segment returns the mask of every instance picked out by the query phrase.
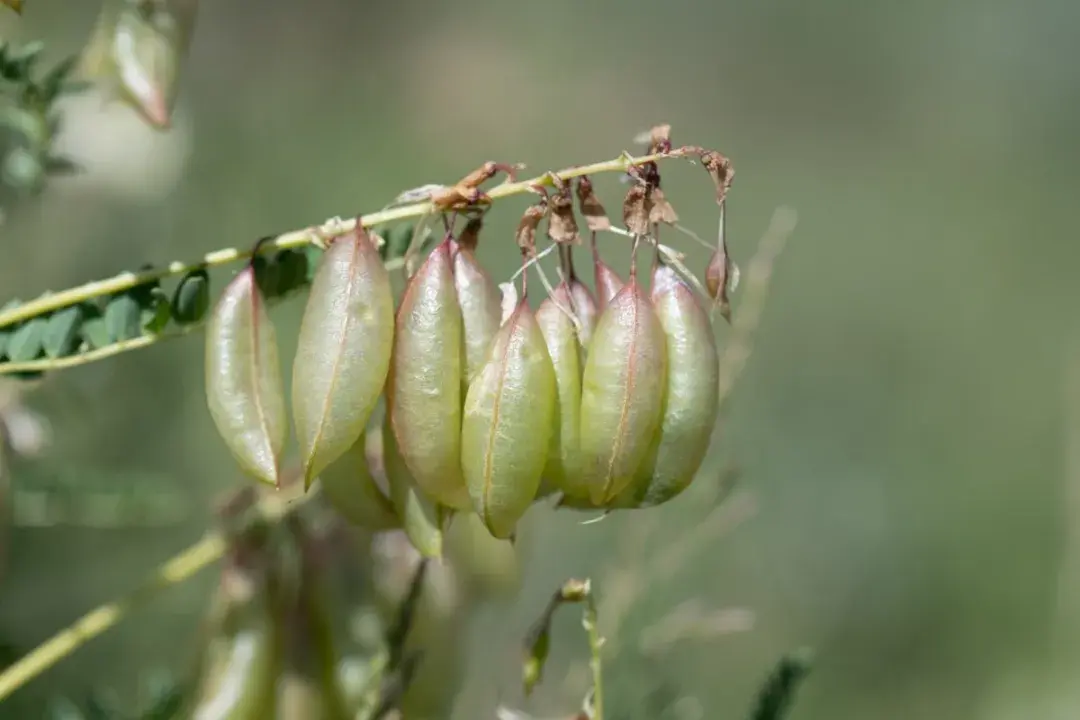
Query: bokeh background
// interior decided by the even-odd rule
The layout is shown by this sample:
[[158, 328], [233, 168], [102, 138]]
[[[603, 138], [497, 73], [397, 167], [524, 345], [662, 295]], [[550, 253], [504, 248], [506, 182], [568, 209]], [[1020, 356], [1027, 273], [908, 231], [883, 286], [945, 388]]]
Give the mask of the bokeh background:
[[[70, 104], [65, 146], [88, 170], [10, 216], [1, 233], [0, 301], [73, 285], [150, 262], [195, 258], [217, 247], [249, 244], [259, 236], [380, 207], [402, 189], [456, 178], [485, 160], [520, 161], [536, 172], [615, 156], [657, 121], [673, 123], [675, 141], [714, 146], [732, 158], [738, 174], [729, 204], [732, 253], [745, 263], [778, 204], [797, 208], [800, 225], [776, 269], [757, 343], [709, 471], [733, 461], [758, 510], [732, 532], [704, 546], [634, 609], [622, 630], [629, 640], [684, 601], [753, 611], [753, 629], [679, 644], [655, 667], [617, 658], [609, 669], [609, 701], [634, 718], [643, 686], [664, 680], [701, 703], [706, 718], [744, 716], [756, 687], [782, 652], [809, 645], [818, 659], [791, 718], [1024, 720], [1080, 717], [1080, 540], [1080, 458], [1068, 442], [1080, 447], [1080, 382], [1073, 382], [1071, 411], [1068, 368], [1080, 375], [1076, 319], [1079, 255], [1072, 204], [1080, 190], [1080, 83], [1075, 46], [1080, 4], [1058, 0], [915, 0], [906, 3], [693, 1], [494, 2], [203, 2], [173, 133], [156, 135], [121, 108], [84, 98]], [[46, 455], [14, 468], [14, 521], [3, 539], [7, 559], [0, 591], [0, 634], [16, 655], [138, 580], [205, 530], [211, 500], [240, 482], [204, 408], [201, 338], [194, 337], [56, 375], [24, 400], [51, 421], [53, 440]], [[493, 703], [516, 692], [516, 641], [557, 582], [573, 574], [601, 578], [640, 519], [616, 516], [588, 526], [579, 517], [536, 508], [529, 516], [526, 581], [515, 604], [485, 609], [471, 626], [470, 674], [456, 716], [490, 717]], [[207, 571], [85, 647], [0, 706], [0, 718], [40, 717], [46, 698], [106, 684], [128, 695], [148, 667], [180, 668], [215, 574]], [[91, 29], [99, 4], [35, 0], [21, 20], [6, 14], [0, 32], [13, 40], [47, 39], [52, 58], [81, 46]], [[101, 523], [75, 509], [31, 522], [28, 502], [45, 494], [108, 506], [113, 493], [158, 496], [161, 513]], [[708, 236], [716, 226], [710, 186], [700, 169], [665, 165], [665, 187], [687, 225]], [[495, 210], [480, 256], [503, 279], [517, 266], [510, 232], [525, 201]], [[640, 552], [655, 553], [702, 516], [689, 495], [653, 512], [661, 529]], [[558, 622], [551, 677], [584, 654], [578, 621], [569, 615]], [[292, 344], [301, 302], [275, 310], [286, 349]], [[597, 180], [608, 207], [617, 207], [620, 185], [608, 176]], [[703, 270], [707, 251], [680, 241], [692, 264]], [[626, 254], [612, 251], [611, 264], [625, 270]]]

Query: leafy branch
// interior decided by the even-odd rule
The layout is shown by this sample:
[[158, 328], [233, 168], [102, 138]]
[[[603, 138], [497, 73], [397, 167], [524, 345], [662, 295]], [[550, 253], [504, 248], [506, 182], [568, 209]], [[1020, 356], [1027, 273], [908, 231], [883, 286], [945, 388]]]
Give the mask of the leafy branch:
[[[187, 334], [203, 325], [208, 302], [207, 270], [248, 260], [256, 256], [269, 258], [261, 272], [267, 279], [262, 290], [271, 300], [307, 285], [316, 256], [327, 239], [349, 232], [359, 224], [369, 228], [432, 215], [441, 211], [436, 199], [427, 199], [349, 219], [333, 218], [320, 225], [287, 232], [262, 240], [252, 249], [225, 248], [212, 252], [195, 262], [174, 262], [159, 268], [147, 267], [58, 292], [49, 292], [30, 302], [11, 301], [0, 310], [0, 375], [31, 375], [89, 363]], [[485, 196], [491, 202], [556, 186], [559, 182], [589, 175], [617, 172], [672, 158], [687, 157], [701, 148], [682, 148], [633, 158], [628, 152], [612, 160], [578, 166], [516, 182], [505, 182], [490, 189]], [[402, 243], [383, 239], [382, 252], [388, 270], [404, 266]], [[159, 283], [166, 278], [181, 278], [171, 297], [164, 292]], [[412, 228], [405, 228], [404, 237], [411, 237]]]

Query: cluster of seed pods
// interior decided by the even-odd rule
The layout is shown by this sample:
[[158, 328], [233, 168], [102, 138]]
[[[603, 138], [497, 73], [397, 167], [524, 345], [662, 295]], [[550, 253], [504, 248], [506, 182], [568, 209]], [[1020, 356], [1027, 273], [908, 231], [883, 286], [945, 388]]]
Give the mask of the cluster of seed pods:
[[[674, 223], [674, 212], [660, 193], [658, 175], [651, 183], [656, 197], [632, 189], [624, 206], [624, 221], [632, 237], [632, 270], [625, 280], [601, 260], [595, 236], [608, 221], [585, 178], [578, 187], [579, 203], [593, 237], [594, 293], [575, 274], [570, 246], [581, 243], [570, 205], [568, 183], [558, 182], [556, 198], [543, 197], [523, 218], [517, 237], [526, 271], [538, 261], [534, 230], [544, 216], [550, 219], [548, 234], [560, 251], [562, 278], [533, 311], [523, 273], [520, 294], [512, 283], [499, 287], [474, 255], [481, 220], [476, 215], [458, 237], [452, 225], [410, 277], [396, 305], [377, 236], [361, 227], [330, 241], [315, 273], [300, 330], [292, 377], [292, 421], [300, 449], [306, 487], [319, 479], [327, 497], [347, 519], [374, 530], [403, 527], [422, 555], [441, 555], [443, 529], [456, 513], [473, 513], [495, 539], [513, 543], [518, 522], [534, 502], [547, 495], [560, 495], [559, 506], [610, 510], [655, 506], [676, 497], [690, 485], [707, 454], [718, 411], [718, 352], [707, 300], [659, 249], [657, 222]], [[207, 391], [212, 417], [239, 463], [253, 477], [277, 485], [288, 423], [275, 337], [251, 269], [239, 272], [224, 293], [207, 328]], [[646, 282], [638, 278], [636, 250], [650, 239], [656, 250]], [[709, 294], [716, 300], [727, 288], [710, 267]], [[634, 220], [645, 211], [647, 224]]]

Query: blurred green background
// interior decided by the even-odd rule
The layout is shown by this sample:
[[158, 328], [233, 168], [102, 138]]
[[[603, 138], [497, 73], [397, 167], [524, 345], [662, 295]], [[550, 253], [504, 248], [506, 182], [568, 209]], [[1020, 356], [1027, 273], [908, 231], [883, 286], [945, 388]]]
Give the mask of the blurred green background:
[[[343, 2], [203, 2], [173, 133], [156, 135], [124, 110], [87, 97], [70, 102], [65, 147], [89, 169], [16, 212], [1, 230], [0, 301], [73, 285], [145, 263], [184, 259], [331, 217], [378, 209], [405, 187], [453, 180], [486, 159], [526, 163], [535, 172], [613, 157], [655, 122], [672, 122], [674, 142], [713, 146], [731, 157], [738, 173], [729, 204], [732, 253], [744, 264], [778, 204], [797, 208], [800, 226], [777, 267], [754, 354], [739, 386], [714, 463], [736, 462], [759, 511], [733, 533], [701, 551], [632, 613], [624, 632], [636, 633], [685, 599], [754, 611], [753, 630], [675, 648], [657, 668], [615, 660], [609, 670], [611, 703], [630, 713], [642, 685], [668, 678], [701, 702], [706, 718], [743, 717], [754, 689], [781, 653], [804, 644], [816, 649], [817, 663], [792, 719], [1074, 718], [1080, 716], [1080, 591], [1079, 457], [1069, 464], [1068, 439], [1080, 446], [1080, 393], [1069, 425], [1067, 367], [1080, 368], [1076, 328], [1078, 247], [1070, 204], [1079, 191], [1080, 85], [1075, 44], [1080, 5], [1066, 0], [875, 3], [791, 0], [700, 2]], [[24, 652], [87, 609], [125, 589], [204, 531], [211, 500], [239, 481], [204, 407], [201, 339], [194, 337], [56, 375], [25, 401], [50, 419], [55, 440], [44, 457], [17, 465], [13, 483], [23, 491], [59, 485], [169, 493], [170, 516], [148, 527], [95, 528], [63, 517], [47, 528], [15, 523], [4, 539], [7, 565], [0, 589], [0, 636]], [[516, 605], [484, 611], [472, 628], [471, 674], [457, 716], [490, 717], [492, 703], [516, 695], [516, 640], [558, 582], [571, 575], [603, 576], [618, 538], [636, 533], [637, 516], [580, 526], [581, 516], [537, 508], [530, 514], [527, 581]], [[207, 571], [84, 648], [0, 706], [0, 718], [39, 717], [45, 698], [105, 684], [131, 694], [141, 671], [159, 665], [179, 669], [215, 573]], [[53, 58], [78, 48], [90, 32], [98, 4], [30, 0], [24, 19], [5, 14], [0, 32], [12, 40], [46, 39]], [[716, 225], [710, 185], [699, 168], [665, 165], [665, 188], [686, 224], [708, 237]], [[494, 211], [480, 255], [501, 280], [517, 266], [511, 233], [524, 200]], [[682, 498], [655, 512], [662, 543], [700, 515], [693, 499]], [[560, 620], [553, 664], [584, 656], [578, 621]], [[302, 303], [294, 301], [275, 312], [290, 349]], [[596, 180], [607, 207], [618, 207], [619, 185], [607, 176]], [[703, 269], [707, 252], [680, 239], [692, 266]], [[612, 265], [624, 271], [626, 253], [608, 252]]]

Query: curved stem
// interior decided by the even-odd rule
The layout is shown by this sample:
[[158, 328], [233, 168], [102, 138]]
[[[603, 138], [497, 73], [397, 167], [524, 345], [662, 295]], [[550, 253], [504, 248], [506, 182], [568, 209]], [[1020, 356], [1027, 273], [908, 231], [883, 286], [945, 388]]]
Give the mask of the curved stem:
[[[206, 254], [200, 261], [192, 263], [174, 262], [165, 267], [136, 272], [125, 272], [104, 280], [96, 281], [55, 293], [50, 293], [0, 314], [0, 329], [84, 301], [125, 291], [143, 284], [168, 277], [182, 275], [200, 268], [212, 268], [252, 258], [252, 251], [233, 248], [226, 248]], [[528, 192], [535, 192], [536, 186], [549, 186], [553, 184], [553, 175], [562, 180], [601, 173], [626, 171], [630, 167], [682, 155], [673, 152], [643, 156], [638, 158], [625, 154], [616, 159], [567, 169], [554, 173], [548, 173], [529, 180], [498, 185], [486, 193], [492, 201]], [[355, 228], [358, 219], [333, 219], [321, 226], [285, 232], [259, 245], [259, 253], [304, 246], [325, 236], [346, 233]], [[359, 220], [363, 227], [370, 227], [437, 212], [430, 200], [363, 215]]]

